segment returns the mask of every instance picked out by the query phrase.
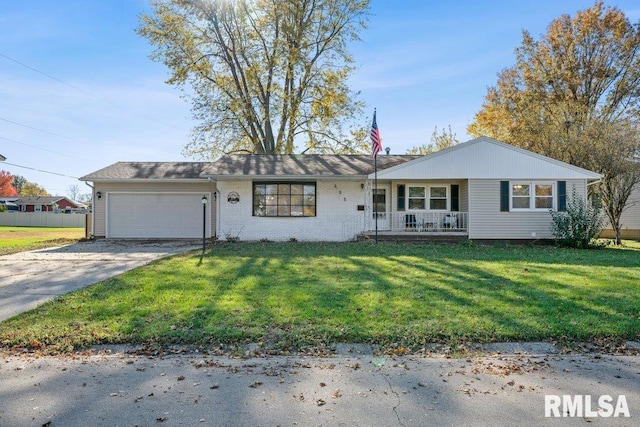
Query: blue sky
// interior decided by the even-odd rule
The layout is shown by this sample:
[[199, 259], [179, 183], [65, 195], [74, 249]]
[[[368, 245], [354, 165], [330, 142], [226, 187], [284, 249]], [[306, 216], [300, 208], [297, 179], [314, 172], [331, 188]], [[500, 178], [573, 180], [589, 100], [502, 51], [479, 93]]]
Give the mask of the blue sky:
[[[178, 90], [164, 83], [169, 74], [162, 64], [152, 62], [148, 57], [151, 49], [147, 42], [135, 34], [139, 14], [150, 9], [146, 0], [32, 0], [28, 1], [2, 1], [0, 5], [0, 153], [8, 159], [0, 168], [39, 184], [55, 195], [66, 195], [70, 185], [78, 184], [86, 194], [91, 190], [75, 178], [119, 161], [169, 161], [198, 160], [181, 155], [193, 124], [188, 105], [181, 97]], [[488, 86], [494, 85], [499, 71], [514, 64], [514, 50], [520, 43], [523, 28], [538, 37], [555, 17], [593, 6], [593, 1], [580, 0], [492, 1], [372, 0], [370, 25], [361, 35], [362, 41], [350, 46], [358, 67], [351, 79], [351, 87], [359, 92], [368, 109], [362, 123], [369, 123], [375, 106], [384, 146], [399, 155], [414, 146], [429, 142], [434, 127], [443, 128], [450, 125], [460, 141], [469, 140], [466, 127], [480, 108]], [[634, 22], [640, 21], [640, 4], [635, 0], [618, 0], [607, 4], [618, 6]]]

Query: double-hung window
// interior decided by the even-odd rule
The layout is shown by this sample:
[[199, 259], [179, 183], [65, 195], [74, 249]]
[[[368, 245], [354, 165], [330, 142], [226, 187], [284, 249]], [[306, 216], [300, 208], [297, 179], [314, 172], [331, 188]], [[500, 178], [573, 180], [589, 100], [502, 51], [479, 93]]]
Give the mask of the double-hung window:
[[426, 207], [426, 191], [425, 187], [409, 186], [408, 193], [408, 210], [424, 210]]
[[253, 216], [279, 217], [311, 217], [316, 216], [316, 182], [303, 182], [299, 183], [253, 183]]
[[429, 188], [429, 210], [447, 210], [447, 186], [433, 186]]
[[553, 208], [554, 194], [554, 187], [553, 183], [543, 182], [512, 182], [510, 188], [511, 210], [517, 211], [534, 210], [547, 210]]
[[448, 186], [408, 186], [408, 210], [421, 210], [444, 211], [448, 209]]

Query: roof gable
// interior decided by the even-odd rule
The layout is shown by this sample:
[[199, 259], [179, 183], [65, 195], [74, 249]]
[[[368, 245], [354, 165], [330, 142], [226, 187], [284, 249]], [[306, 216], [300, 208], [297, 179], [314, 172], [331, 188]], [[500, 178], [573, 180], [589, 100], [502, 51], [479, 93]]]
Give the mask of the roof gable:
[[508, 144], [483, 136], [452, 147], [382, 171], [378, 171], [378, 178], [387, 179], [542, 179], [597, 179], [602, 178], [599, 174]]

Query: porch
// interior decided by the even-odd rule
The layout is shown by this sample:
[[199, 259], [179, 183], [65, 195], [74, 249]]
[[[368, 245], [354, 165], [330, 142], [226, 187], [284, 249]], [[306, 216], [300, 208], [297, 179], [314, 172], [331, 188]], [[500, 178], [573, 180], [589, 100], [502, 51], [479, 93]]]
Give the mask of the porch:
[[468, 212], [422, 212], [412, 211], [410, 212], [382, 212], [368, 216], [361, 215], [343, 224], [343, 232], [346, 239], [359, 238], [374, 238], [377, 230], [378, 238], [384, 240], [422, 240], [445, 241], [458, 241], [466, 239], [468, 235], [468, 225], [469, 217]]

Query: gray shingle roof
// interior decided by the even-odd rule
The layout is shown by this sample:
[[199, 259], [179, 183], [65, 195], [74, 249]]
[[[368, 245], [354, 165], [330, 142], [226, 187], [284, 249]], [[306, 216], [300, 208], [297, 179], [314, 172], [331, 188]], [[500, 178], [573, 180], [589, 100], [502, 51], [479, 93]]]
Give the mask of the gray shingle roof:
[[[161, 180], [170, 179], [202, 179], [207, 177], [242, 176], [314, 176], [319, 177], [364, 176], [374, 172], [374, 164], [371, 155], [237, 155], [226, 155], [214, 162], [118, 162], [104, 168], [81, 177], [82, 181], [120, 180], [139, 179]], [[379, 155], [378, 160], [378, 171], [414, 159], [420, 156], [390, 155]]]
[[99, 170], [91, 173], [80, 178], [81, 181], [112, 180], [143, 179], [159, 180], [168, 179], [195, 179], [202, 178], [201, 174], [208, 162], [118, 162]]
[[[242, 175], [249, 176], [308, 176], [327, 177], [350, 176], [365, 176], [374, 172], [374, 163], [371, 155], [225, 155], [215, 162], [211, 163], [205, 168], [204, 175], [213, 177], [234, 176]], [[420, 156], [396, 156], [380, 155], [378, 159], [378, 169], [380, 170], [406, 162]]]

